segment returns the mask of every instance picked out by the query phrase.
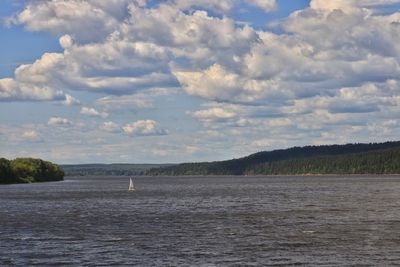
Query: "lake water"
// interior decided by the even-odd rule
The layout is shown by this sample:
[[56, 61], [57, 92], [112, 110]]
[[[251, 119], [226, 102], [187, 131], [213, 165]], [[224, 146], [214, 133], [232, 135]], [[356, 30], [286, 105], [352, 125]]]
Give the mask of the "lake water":
[[96, 178], [67, 178], [65, 182], [0, 186], [0, 266], [180, 266], [391, 266], [400, 265], [400, 177], [257, 177], [135, 178], [136, 192], [127, 192], [129, 179], [118, 177]]

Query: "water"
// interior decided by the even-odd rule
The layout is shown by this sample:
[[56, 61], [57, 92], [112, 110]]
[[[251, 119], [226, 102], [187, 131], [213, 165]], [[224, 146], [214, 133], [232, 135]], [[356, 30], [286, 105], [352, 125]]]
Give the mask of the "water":
[[65, 182], [0, 186], [0, 266], [198, 266], [395, 266], [400, 264], [400, 177], [217, 177], [179, 178], [135, 178], [136, 192], [127, 192], [129, 178], [108, 177], [104, 178], [67, 178]]

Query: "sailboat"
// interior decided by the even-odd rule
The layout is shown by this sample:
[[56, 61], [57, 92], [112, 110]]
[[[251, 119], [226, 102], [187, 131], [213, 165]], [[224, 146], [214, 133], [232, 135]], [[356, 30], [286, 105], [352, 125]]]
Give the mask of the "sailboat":
[[130, 178], [130, 182], [129, 186], [128, 191], [135, 191], [134, 185], [132, 179], [133, 178]]

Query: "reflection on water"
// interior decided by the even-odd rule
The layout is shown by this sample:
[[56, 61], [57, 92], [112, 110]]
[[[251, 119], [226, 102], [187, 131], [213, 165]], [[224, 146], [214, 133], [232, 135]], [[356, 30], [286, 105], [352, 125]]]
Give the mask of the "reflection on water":
[[12, 185], [0, 186], [0, 266], [53, 266], [58, 265], [137, 266], [267, 266], [329, 266], [348, 265], [384, 266], [400, 264], [400, 177], [222, 177], [184, 178], [137, 178], [135, 182], [136, 192], [127, 192], [129, 178], [108, 177], [104, 178], [70, 178], [63, 182], [22, 185]]

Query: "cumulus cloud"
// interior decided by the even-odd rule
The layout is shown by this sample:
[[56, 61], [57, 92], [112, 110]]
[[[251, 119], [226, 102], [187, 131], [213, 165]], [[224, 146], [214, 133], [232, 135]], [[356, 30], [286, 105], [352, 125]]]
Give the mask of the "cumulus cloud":
[[[237, 57], [235, 68], [222, 61], [205, 68], [187, 71], [178, 70], [174, 73], [187, 93], [208, 99], [228, 102], [267, 103], [275, 102], [286, 103], [291, 99], [296, 99], [313, 96], [338, 94], [341, 88], [352, 86], [361, 86], [367, 82], [380, 82], [399, 77], [399, 64], [397, 58], [399, 51], [397, 45], [399, 35], [392, 32], [400, 30], [396, 26], [397, 16], [375, 16], [366, 9], [359, 9], [360, 6], [374, 5], [373, 1], [361, 3], [338, 1], [313, 1], [310, 8], [295, 12], [283, 22], [284, 29], [292, 35], [275, 34], [268, 32], [258, 32], [258, 41], [249, 44], [250, 53]], [[346, 9], [347, 4], [352, 8]]]
[[71, 125], [72, 123], [71, 121], [66, 118], [58, 117], [50, 117], [48, 121], [48, 125]]
[[69, 44], [68, 39], [61, 42], [69, 48], [63, 53], [47, 53], [33, 63], [19, 66], [15, 71], [15, 78], [9, 78], [1, 80], [4, 85], [0, 90], [17, 94], [18, 90], [22, 91], [29, 85], [51, 92], [61, 95], [61, 90], [81, 90], [106, 93], [116, 95], [130, 93], [145, 89], [157, 87], [172, 87], [177, 85], [177, 81], [170, 72], [168, 66], [169, 55], [166, 49], [150, 43], [136, 42], [128, 42], [124, 40], [109, 40], [103, 43], [81, 45]]
[[[110, 33], [117, 29], [119, 25], [126, 17], [127, 13], [126, 11], [129, 5], [137, 3], [139, 1], [125, 0], [111, 0], [106, 1], [102, 0], [85, 0], [87, 1], [74, 0], [66, 1], [62, 0], [41, 0], [29, 2], [25, 7], [24, 10], [14, 17], [12, 23], [23, 24], [30, 30], [35, 31], [48, 31], [54, 34], [65, 33], [73, 35], [81, 42], [88, 42], [101, 40]], [[85, 30], [88, 28], [92, 30]]]
[[[54, 0], [52, 1], [38, 1], [36, 5], [28, 3], [24, 11], [19, 14], [19, 22], [25, 24], [29, 29], [50, 30], [67, 33], [60, 37], [60, 45], [65, 49], [65, 53], [46, 53], [34, 63], [20, 66], [16, 71], [15, 83], [28, 83], [38, 85], [45, 85], [53, 90], [59, 89], [66, 90], [84, 90], [118, 95], [131, 93], [140, 90], [157, 87], [177, 86], [178, 82], [171, 72], [170, 62], [174, 57], [187, 57], [195, 64], [206, 65], [214, 61], [234, 62], [233, 58], [226, 57], [226, 51], [235, 54], [235, 58], [247, 52], [249, 48], [249, 43], [257, 39], [257, 34], [248, 26], [241, 28], [235, 27], [235, 21], [227, 17], [221, 18], [211, 17], [204, 11], [196, 11], [192, 14], [186, 14], [180, 10], [164, 4], [152, 9], [143, 8], [143, 4], [136, 4], [119, 1], [120, 6], [116, 7], [118, 1], [111, 1], [110, 5], [98, 4], [94, 1], [71, 1], [67, 2]], [[108, 21], [103, 17], [92, 14], [89, 7], [93, 7], [100, 14], [116, 13], [108, 11], [124, 9], [127, 17], [122, 20], [110, 20], [116, 23], [113, 27], [113, 31], [102, 33], [104, 38], [89, 43], [81, 42], [79, 35], [80, 30], [87, 34], [86, 26], [91, 24], [83, 19], [87, 15], [86, 19], [90, 20], [92, 15], [97, 19]], [[77, 18], [69, 24], [65, 18], [71, 16]], [[69, 14], [72, 7], [80, 11], [75, 14]], [[161, 35], [159, 24], [164, 26]]]
[[387, 109], [397, 105], [398, 96], [393, 96], [393, 91], [390, 87], [390, 82], [388, 83], [379, 83], [381, 84], [368, 83], [358, 87], [349, 87], [341, 88], [336, 95], [330, 96], [317, 96], [309, 98], [293, 100], [292, 105], [282, 108], [283, 112], [302, 114], [307, 113], [311, 113], [317, 110], [326, 110], [332, 113], [369, 113]]
[[19, 66], [15, 71], [15, 78], [6, 78], [0, 79], [0, 100], [11, 101], [66, 101], [68, 97], [57, 85], [58, 78], [54, 74], [53, 69], [57, 69], [63, 57], [61, 54], [53, 53], [45, 53], [42, 57], [31, 64], [24, 64]]
[[75, 98], [72, 96], [68, 94], [66, 94], [65, 97], [66, 98], [64, 102], [65, 105], [70, 106], [75, 105], [79, 105], [81, 104], [80, 100]]
[[131, 17], [128, 23], [121, 28], [121, 36], [129, 40], [137, 40], [154, 43], [160, 46], [167, 47], [175, 56], [188, 58], [193, 64], [206, 66], [211, 64], [216, 61], [221, 61], [234, 64], [233, 55], [240, 56], [247, 52], [251, 43], [257, 40], [257, 35], [255, 31], [247, 26], [241, 27], [237, 27], [235, 21], [228, 17], [219, 18], [210, 16], [206, 11], [201, 10], [197, 10], [191, 14], [187, 14], [178, 9], [168, 5], [160, 5], [159, 9], [150, 9], [144, 10], [135, 8], [131, 10]]
[[9, 78], [0, 79], [0, 101], [56, 101], [66, 100], [66, 97], [63, 92], [44, 85], [42, 86], [21, 82], [18, 82], [13, 79]]
[[[359, 87], [366, 83], [379, 83], [399, 77], [400, 72], [398, 59], [399, 52], [397, 44], [399, 27], [397, 27], [398, 15], [375, 16], [367, 9], [358, 8], [365, 5], [350, 3], [351, 10], [346, 8], [342, 1], [333, 2], [322, 8], [324, 1], [318, 4], [316, 0], [310, 8], [294, 12], [283, 24], [284, 30], [291, 35], [277, 34], [269, 32], [258, 32], [258, 41], [249, 44], [250, 52], [238, 57], [233, 67], [221, 61], [208, 67], [195, 70], [179, 70], [174, 73], [187, 93], [212, 100], [231, 102], [266, 103], [270, 105], [274, 103], [289, 104], [291, 99], [298, 99], [316, 96], [329, 96], [340, 94], [341, 89], [347, 87]], [[372, 5], [373, 1], [369, 1], [367, 5]]]
[[[281, 31], [270, 32], [267, 28], [253, 28], [251, 23], [240, 23], [232, 10], [244, 3], [270, 12], [277, 8], [276, 1], [243, 0], [157, 1], [147, 5], [147, 1], [121, 0], [102, 0], [40, 1], [28, 1], [24, 9], [12, 19], [14, 23], [22, 24], [29, 30], [50, 32], [56, 35], [63, 50], [59, 53], [46, 53], [33, 63], [20, 65], [15, 71], [14, 77], [0, 79], [0, 101], [63, 101], [67, 105], [81, 104], [79, 100], [66, 93], [75, 90], [102, 94], [95, 104], [105, 111], [82, 106], [81, 114], [106, 118], [106, 111], [121, 108], [156, 108], [154, 99], [168, 95], [172, 91], [180, 90], [193, 98], [193, 103], [199, 98], [201, 110], [187, 113], [207, 126], [219, 124], [225, 131], [212, 137], [218, 140], [226, 136], [248, 136], [261, 142], [249, 145], [275, 144], [280, 137], [289, 140], [286, 144], [295, 143], [294, 139], [301, 140], [332, 140], [336, 133], [339, 141], [356, 134], [368, 137], [373, 129], [396, 129], [393, 116], [400, 111], [399, 61], [400, 49], [400, 13], [388, 8], [380, 14], [377, 10], [400, 2], [396, 0], [312, 0], [309, 7], [294, 12], [277, 23]], [[99, 127], [105, 131], [121, 131], [128, 135], [155, 135], [166, 134], [154, 120], [142, 120], [119, 126], [110, 120]], [[176, 106], [190, 104], [177, 99]], [[205, 108], [204, 102], [220, 103]], [[268, 133], [272, 138], [259, 138]], [[377, 120], [388, 121], [384, 126]], [[289, 128], [292, 135], [284, 135]]]
[[[148, 8], [145, 1], [65, 1], [53, 0], [28, 3], [25, 8], [16, 18], [16, 22], [24, 24], [28, 29], [63, 33], [60, 43], [66, 52], [45, 54], [34, 63], [21, 66], [17, 69], [14, 84], [29, 83], [40, 87], [45, 85], [53, 91], [61, 89], [94, 91], [115, 95], [129, 94], [157, 87], [173, 87], [180, 84], [188, 94], [219, 101], [257, 103], [270, 101], [283, 103], [289, 99], [320, 95], [322, 90], [338, 90], [343, 87], [360, 85], [364, 82], [380, 82], [398, 77], [400, 70], [397, 58], [399, 37], [398, 14], [376, 16], [368, 9], [377, 5], [393, 4], [398, 1], [348, 1], [340, 0], [328, 1], [312, 0], [309, 7], [295, 12], [283, 21], [282, 27], [286, 34], [276, 34], [266, 31], [257, 31], [249, 26], [239, 26], [227, 12], [241, 1], [170, 1]], [[276, 8], [276, 1], [245, 0], [247, 4], [270, 10]], [[101, 38], [88, 37], [91, 43], [81, 36], [92, 23], [101, 26], [102, 30], [96, 32]], [[212, 16], [200, 7], [212, 10], [221, 10], [228, 15], [221, 18]], [[184, 12], [191, 7], [192, 12]], [[70, 10], [80, 10], [73, 14]]]
[[100, 112], [93, 108], [83, 107], [82, 107], [80, 111], [80, 114], [96, 117], [106, 118], [108, 117], [108, 113], [104, 112]]
[[197, 95], [207, 98], [214, 99], [228, 99], [237, 94], [241, 92], [244, 84], [239, 75], [232, 73], [230, 73], [224, 69], [219, 65], [215, 64], [202, 72], [190, 72], [186, 71], [174, 72], [175, 75], [183, 86], [186, 92], [190, 94]]
[[140, 120], [127, 124], [124, 126], [122, 128], [125, 134], [130, 135], [143, 136], [162, 135], [166, 135], [167, 131], [163, 129], [158, 128], [157, 122], [153, 120]]
[[71, 36], [67, 34], [60, 37], [59, 42], [62, 48], [67, 49], [71, 47], [72, 47], [73, 43], [73, 40]]

